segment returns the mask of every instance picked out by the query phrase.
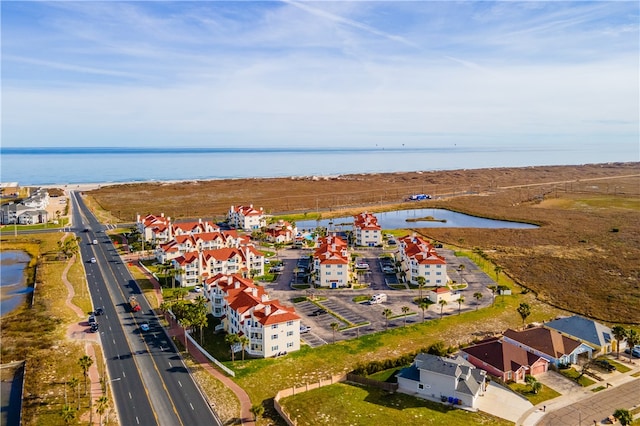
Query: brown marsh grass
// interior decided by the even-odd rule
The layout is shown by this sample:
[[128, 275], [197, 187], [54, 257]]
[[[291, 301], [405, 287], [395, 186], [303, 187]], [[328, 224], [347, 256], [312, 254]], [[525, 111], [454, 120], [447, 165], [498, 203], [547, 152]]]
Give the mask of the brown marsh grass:
[[[540, 299], [560, 308], [609, 322], [640, 324], [640, 163], [617, 163], [574, 166], [560, 166], [375, 174], [344, 175], [324, 178], [320, 177], [194, 181], [173, 183], [150, 183], [109, 186], [87, 193], [94, 209], [114, 216], [119, 221], [132, 222], [137, 214], [163, 213], [177, 220], [189, 218], [221, 219], [231, 206], [252, 204], [274, 214], [319, 213], [324, 216], [354, 212], [417, 207], [442, 207], [478, 216], [535, 223], [542, 227], [536, 230], [425, 228], [415, 230], [428, 237], [460, 248], [481, 250], [517, 283], [535, 292]], [[402, 201], [409, 195], [417, 192], [432, 194], [435, 200], [408, 203]]]

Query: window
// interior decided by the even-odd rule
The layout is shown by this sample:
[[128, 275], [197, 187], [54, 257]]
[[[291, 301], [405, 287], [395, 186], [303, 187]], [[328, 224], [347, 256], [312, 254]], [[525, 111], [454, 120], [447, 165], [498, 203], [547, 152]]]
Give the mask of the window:
[[292, 342], [288, 342], [287, 344], [287, 348], [290, 348], [294, 346], [294, 343]]
[[288, 326], [292, 326], [293, 325], [293, 321], [287, 321], [286, 325]]
[[418, 385], [418, 389], [424, 389], [424, 385], [420, 383]]
[[273, 324], [271, 327], [271, 329], [276, 329], [278, 328], [278, 324]]
[[289, 337], [293, 335], [293, 331], [288, 331], [286, 335], [288, 336], [286, 337]]
[[272, 346], [271, 349], [273, 351], [278, 351], [278, 345], [274, 345], [276, 346]]
[[278, 338], [278, 334], [273, 334], [272, 336], [271, 334], [271, 339], [273, 340], [277, 340]]
[[440, 276], [441, 274], [442, 276], [442, 272], [438, 271], [437, 273], [436, 271], [436, 275]]

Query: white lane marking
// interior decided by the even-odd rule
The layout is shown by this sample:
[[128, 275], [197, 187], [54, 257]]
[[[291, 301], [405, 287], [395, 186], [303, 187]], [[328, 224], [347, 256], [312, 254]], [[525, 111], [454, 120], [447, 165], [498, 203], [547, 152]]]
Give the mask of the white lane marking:
[[140, 422], [137, 416], [136, 415], [136, 420], [137, 424], [140, 424]]
[[128, 392], [130, 399], [132, 399], [132, 397], [131, 392]]
[[126, 377], [126, 374], [123, 370], [123, 374], [122, 372], [123, 377], [127, 378]]
[[168, 363], [169, 367], [172, 367], [172, 364], [170, 362]]
[[184, 386], [182, 385], [180, 380], [178, 380], [178, 385], [179, 383], [180, 387]]
[[195, 410], [192, 404], [190, 403], [189, 403], [193, 411], [194, 410]]

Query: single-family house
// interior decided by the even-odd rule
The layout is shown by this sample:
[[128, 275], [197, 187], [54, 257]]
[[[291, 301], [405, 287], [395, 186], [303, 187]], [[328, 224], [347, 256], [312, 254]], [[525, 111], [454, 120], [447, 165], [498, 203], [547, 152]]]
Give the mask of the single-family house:
[[428, 399], [437, 400], [475, 409], [477, 400], [485, 390], [485, 383], [486, 371], [477, 368], [460, 356], [453, 358], [443, 357], [422, 353], [417, 355], [412, 365], [400, 371], [397, 376], [398, 386], [398, 391], [404, 393]]
[[429, 243], [417, 235], [413, 234], [398, 239], [398, 249], [396, 253], [396, 261], [400, 262], [400, 268], [405, 274], [406, 280], [417, 285], [419, 277], [424, 277], [426, 286], [445, 286], [449, 281], [446, 261], [443, 256], [438, 255], [434, 247]]
[[557, 319], [543, 324], [544, 327], [552, 329], [578, 340], [588, 345], [593, 348], [593, 356], [604, 355], [616, 350], [615, 346], [617, 343], [610, 328], [593, 320], [577, 315]]
[[459, 292], [450, 290], [447, 286], [442, 287], [437, 287], [430, 289], [427, 293], [427, 298], [435, 304], [439, 304], [441, 300], [445, 300], [448, 303], [457, 301], [461, 296]]
[[265, 231], [266, 238], [269, 242], [282, 244], [289, 243], [293, 242], [297, 233], [297, 227], [289, 222], [282, 220], [278, 221], [268, 225]]
[[365, 212], [358, 215], [354, 216], [354, 230], [356, 245], [361, 246], [367, 246], [371, 247], [380, 246], [382, 243], [382, 230], [376, 217], [372, 214]]
[[548, 370], [549, 361], [541, 356], [527, 351], [523, 348], [505, 341], [499, 337], [485, 340], [461, 350], [461, 356], [478, 368], [484, 370], [489, 374], [500, 379], [505, 382], [524, 382], [526, 375], [530, 375], [535, 376]]
[[503, 335], [503, 340], [507, 342], [523, 348], [529, 352], [547, 359], [554, 367], [558, 367], [562, 365], [577, 364], [579, 356], [591, 359], [593, 350], [592, 348], [576, 339], [566, 336], [555, 330], [543, 327], [534, 327], [519, 331], [508, 329]]
[[252, 204], [248, 206], [231, 206], [227, 216], [229, 225], [237, 229], [242, 229], [246, 231], [251, 231], [260, 229], [266, 226], [266, 216], [262, 208], [258, 209], [253, 208]]
[[[288, 307], [275, 300], [270, 299], [264, 288], [255, 285], [252, 280], [232, 274], [218, 274], [205, 280], [204, 290], [212, 316], [221, 319], [225, 332], [249, 337], [248, 343], [244, 348], [248, 354], [261, 357], [269, 357], [288, 352], [300, 350], [300, 318], [293, 307]], [[242, 346], [238, 345], [233, 350], [242, 350]]]

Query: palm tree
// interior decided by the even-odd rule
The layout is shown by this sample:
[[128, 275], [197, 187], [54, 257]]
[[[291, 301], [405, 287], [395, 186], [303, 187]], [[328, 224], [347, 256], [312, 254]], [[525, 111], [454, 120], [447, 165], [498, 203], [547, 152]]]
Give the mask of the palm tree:
[[428, 307], [430, 305], [425, 301], [424, 300], [419, 302], [418, 307], [422, 310], [423, 314], [422, 322], [424, 322], [425, 318], [425, 311]]
[[238, 340], [241, 345], [242, 349], [242, 361], [244, 361], [246, 347], [250, 344], [250, 338], [245, 335], [241, 336], [240, 336]]
[[279, 259], [279, 251], [284, 245], [283, 243], [277, 242], [274, 244], [274, 248], [276, 252], [276, 259], [280, 260]]
[[625, 339], [627, 332], [627, 331], [623, 326], [619, 325], [615, 325], [611, 330], [617, 344], [616, 346], [617, 350], [617, 358], [619, 358], [620, 346], [620, 342]]
[[444, 306], [448, 304], [446, 300], [445, 299], [441, 299], [438, 303], [441, 307], [441, 311], [440, 313], [441, 319], [443, 316], [443, 310]]
[[627, 343], [628, 348], [631, 350], [637, 345], [640, 343], [640, 335], [633, 329], [629, 329], [626, 331], [626, 335], [625, 339]]
[[389, 321], [390, 317], [393, 315], [392, 311], [388, 308], [386, 308], [382, 313], [386, 320], [386, 329], [388, 329]]
[[208, 324], [207, 305], [207, 300], [204, 296], [200, 295], [194, 299], [194, 309], [193, 326], [199, 327], [200, 333], [200, 339], [201, 345], [203, 342], [203, 330]]
[[496, 283], [500, 282], [499, 281], [499, 276], [503, 270], [504, 269], [500, 266], [496, 265], [494, 268], [494, 270], [496, 277]]
[[534, 380], [531, 384], [531, 389], [534, 394], [538, 394], [538, 393], [542, 388], [542, 383], [536, 380]]
[[460, 296], [457, 300], [459, 306], [458, 315], [460, 315], [461, 308], [462, 302], [463, 304], [465, 300], [464, 297]]
[[76, 377], [72, 377], [67, 383], [68, 385], [74, 392], [76, 396], [76, 401], [78, 405], [78, 410], [80, 409], [80, 405], [79, 384], [79, 379]]
[[170, 276], [172, 280], [172, 289], [175, 289], [175, 279], [178, 274], [179, 276], [179, 272], [178, 270], [174, 268], [171, 268], [166, 271], [169, 277]]
[[188, 294], [188, 290], [186, 288], [182, 287], [175, 289], [174, 294], [176, 297], [176, 299], [181, 299], [182, 301], [187, 294]]
[[239, 336], [236, 334], [229, 334], [225, 336], [225, 342], [230, 345], [231, 350], [232, 362], [236, 361], [235, 360], [235, 353], [233, 349], [236, 344], [239, 343]]
[[97, 400], [97, 404], [96, 411], [99, 415], [99, 424], [102, 425], [102, 417], [108, 407], [108, 400], [107, 396], [103, 395]]
[[525, 327], [525, 321], [527, 317], [531, 314], [531, 309], [528, 303], [520, 303], [519, 307], [517, 308], [517, 312], [519, 313], [522, 318], [523, 322], [523, 330]]
[[83, 371], [84, 378], [84, 382], [85, 394], [86, 396], [87, 390], [87, 378], [88, 374], [87, 374], [90, 367], [93, 363], [93, 359], [89, 356], [85, 355], [80, 358], [78, 362]]
[[76, 415], [76, 410], [68, 405], [64, 405], [61, 410], [60, 414], [62, 417], [64, 422], [68, 425], [71, 421], [75, 419]]
[[193, 324], [192, 319], [189, 315], [188, 315], [179, 319], [178, 323], [180, 324], [184, 331], [185, 346], [185, 350], [187, 353], [189, 352], [188, 347], [188, 331]]
[[403, 306], [401, 309], [402, 313], [404, 314], [403, 319], [403, 326], [406, 326], [406, 317], [408, 313], [410, 310], [410, 308], [406, 306]]
[[250, 408], [250, 412], [253, 414], [254, 418], [254, 422], [258, 420], [256, 419], [264, 413], [264, 406], [261, 404], [255, 404]]
[[620, 421], [621, 425], [626, 426], [631, 424], [633, 420], [633, 417], [629, 410], [623, 409], [616, 409], [613, 414], [614, 417]]
[[476, 309], [477, 310], [481, 299], [483, 298], [483, 294], [480, 292], [475, 292], [473, 295], [473, 297], [477, 300]]
[[421, 276], [418, 276], [416, 279], [418, 285], [419, 291], [419, 299], [421, 302], [423, 298], [422, 291], [422, 290], [426, 283], [426, 281], [425, 277]]
[[331, 330], [332, 328], [333, 338], [333, 343], [335, 343], [335, 332], [337, 331], [339, 327], [339, 323], [335, 322], [333, 322], [330, 324]]

